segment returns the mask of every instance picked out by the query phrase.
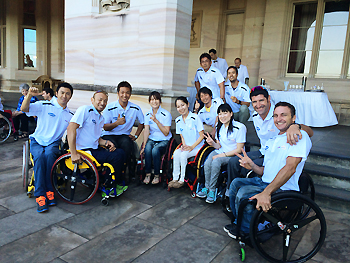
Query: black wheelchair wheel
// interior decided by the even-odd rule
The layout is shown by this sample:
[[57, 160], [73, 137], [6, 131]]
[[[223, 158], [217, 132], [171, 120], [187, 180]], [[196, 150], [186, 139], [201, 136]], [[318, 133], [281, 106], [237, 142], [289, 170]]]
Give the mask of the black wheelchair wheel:
[[97, 169], [93, 161], [86, 157], [85, 156], [82, 164], [76, 165], [72, 165], [71, 160], [71, 154], [69, 153], [59, 157], [55, 162], [52, 168], [51, 173], [51, 182], [56, 193], [62, 200], [68, 203], [73, 204], [81, 204], [85, 203], [91, 199], [95, 194], [98, 189], [99, 183], [99, 177]]
[[4, 116], [0, 115], [0, 143], [2, 143], [6, 141], [9, 137], [11, 134], [12, 130], [12, 126], [10, 121]]
[[315, 202], [309, 198], [299, 193], [291, 192], [286, 193], [279, 193], [273, 196], [272, 201], [272, 207], [268, 213], [256, 210], [251, 220], [250, 229], [250, 240], [253, 246], [262, 257], [271, 262], [304, 262], [310, 259], [319, 251], [322, 246], [326, 236], [326, 222], [323, 214], [321, 210]]

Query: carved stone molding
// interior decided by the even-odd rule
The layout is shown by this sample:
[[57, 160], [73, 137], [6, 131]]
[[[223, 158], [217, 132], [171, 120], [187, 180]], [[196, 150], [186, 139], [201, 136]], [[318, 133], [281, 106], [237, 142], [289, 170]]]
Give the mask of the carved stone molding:
[[130, 5], [130, 0], [100, 0], [100, 1], [102, 8], [102, 13], [111, 12], [119, 12], [119, 11], [127, 9]]

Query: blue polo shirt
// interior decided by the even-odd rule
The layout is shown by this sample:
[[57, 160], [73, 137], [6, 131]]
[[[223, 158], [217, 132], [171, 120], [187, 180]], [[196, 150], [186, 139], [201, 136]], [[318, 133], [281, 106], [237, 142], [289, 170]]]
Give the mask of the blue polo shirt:
[[79, 107], [74, 115], [70, 121], [79, 125], [79, 128], [77, 129], [76, 142], [76, 149], [78, 150], [90, 148], [97, 149], [99, 144], [99, 139], [102, 133], [104, 122], [104, 118], [95, 108], [92, 104], [91, 105], [87, 105]]
[[230, 105], [234, 113], [239, 112], [241, 105], [236, 103], [232, 101], [231, 97], [233, 96], [237, 98], [239, 100], [245, 102], [251, 102], [250, 97], [250, 91], [249, 87], [245, 84], [239, 81], [238, 86], [234, 89], [232, 88], [230, 80], [225, 83], [225, 98], [226, 102]]
[[[186, 145], [190, 146], [194, 144], [197, 140], [199, 137], [199, 132], [204, 130], [202, 121], [200, 119], [197, 115], [191, 112], [189, 112], [189, 113], [185, 121], [185, 123], [182, 116], [177, 117], [175, 121], [176, 125], [176, 134], [181, 134], [183, 137], [185, 141]], [[195, 149], [198, 150], [204, 145], [203, 139], [196, 147]]]
[[107, 105], [106, 109], [102, 112], [105, 119], [105, 124], [114, 123], [118, 118], [119, 113], [121, 118], [124, 114], [125, 116], [126, 123], [122, 125], [119, 125], [110, 131], [103, 131], [103, 135], [130, 135], [131, 131], [136, 119], [138, 119], [140, 124], [144, 124], [144, 117], [141, 108], [137, 105], [129, 101], [125, 110], [122, 107], [119, 103], [119, 100], [111, 103]]
[[29, 112], [26, 113], [27, 116], [38, 116], [37, 125], [34, 133], [28, 137], [33, 138], [42, 146], [47, 146], [56, 141], [61, 139], [73, 115], [73, 113], [66, 107], [64, 110], [58, 103], [56, 99], [52, 101], [39, 101], [35, 103], [31, 103], [29, 106]]
[[[165, 136], [161, 131], [156, 123], [152, 120], [149, 118], [151, 117], [153, 112], [152, 109], [146, 113], [145, 116], [145, 125], [149, 125], [150, 127], [150, 132], [149, 139], [153, 140], [154, 141], [158, 141], [169, 140], [172, 136], [171, 132], [169, 132], [168, 136]], [[159, 108], [155, 116], [158, 121], [164, 126], [166, 126], [170, 127], [171, 125], [172, 117], [170, 113], [164, 109], [160, 107]]]
[[194, 81], [197, 82], [197, 80], [200, 84], [200, 88], [205, 87], [209, 88], [212, 92], [212, 98], [220, 98], [220, 89], [218, 85], [219, 84], [223, 82], [224, 82], [224, 78], [218, 69], [212, 66], [211, 66], [206, 73], [202, 67], [198, 68], [195, 76]]
[[225, 125], [222, 125], [219, 132], [219, 137], [217, 137], [217, 133], [215, 133], [216, 137], [216, 139], [220, 142], [221, 148], [220, 148], [215, 151], [219, 154], [228, 152], [236, 149], [237, 147], [237, 143], [245, 143], [246, 141], [246, 134], [247, 130], [244, 124], [241, 123], [234, 120], [232, 121], [233, 127], [233, 128], [232, 132], [228, 132], [228, 127], [225, 127]]
[[217, 99], [212, 99], [212, 103], [210, 108], [208, 112], [207, 109], [205, 106], [198, 112], [198, 116], [199, 116], [202, 122], [213, 127], [215, 126], [216, 117], [218, 116], [217, 111], [218, 108], [223, 102], [221, 98], [215, 98]]

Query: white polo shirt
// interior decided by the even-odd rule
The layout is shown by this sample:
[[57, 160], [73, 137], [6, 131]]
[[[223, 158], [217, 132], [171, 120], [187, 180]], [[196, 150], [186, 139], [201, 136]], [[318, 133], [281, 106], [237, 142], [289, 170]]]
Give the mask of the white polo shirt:
[[27, 116], [37, 116], [37, 126], [34, 133], [28, 137], [33, 138], [42, 146], [47, 146], [56, 141], [61, 139], [73, 115], [73, 113], [66, 107], [64, 110], [58, 103], [56, 99], [52, 101], [40, 101], [33, 103], [29, 104], [29, 112], [26, 113]]
[[220, 148], [215, 151], [219, 154], [228, 152], [233, 150], [237, 148], [237, 143], [245, 143], [246, 141], [246, 134], [247, 130], [245, 125], [241, 123], [234, 120], [232, 121], [233, 127], [233, 131], [228, 133], [228, 127], [225, 127], [225, 125], [222, 125], [219, 132], [219, 138], [217, 137], [217, 133], [215, 133], [216, 135], [216, 139], [220, 141], [221, 148]]
[[[146, 113], [145, 116], [145, 125], [149, 125], [150, 127], [150, 132], [149, 139], [156, 141], [158, 141], [169, 140], [172, 136], [171, 132], [169, 130], [169, 134], [166, 136], [162, 133], [158, 126], [154, 121], [150, 119], [153, 113], [152, 109]], [[166, 126], [171, 127], [172, 117], [170, 113], [166, 110], [160, 107], [159, 108], [155, 116], [158, 121], [164, 126]]]
[[90, 148], [97, 149], [99, 144], [99, 139], [102, 133], [104, 122], [104, 117], [97, 111], [95, 107], [91, 104], [92, 105], [87, 105], [79, 107], [74, 115], [70, 121], [79, 125], [79, 128], [77, 129], [76, 142], [76, 149], [79, 150]]
[[265, 150], [266, 142], [270, 139], [278, 135], [279, 131], [275, 126], [273, 118], [274, 104], [271, 103], [271, 106], [268, 114], [265, 119], [264, 121], [256, 111], [252, 116], [253, 121], [256, 132], [258, 137], [259, 137], [261, 146], [260, 151], [263, 156], [265, 154]]
[[220, 89], [218, 85], [219, 84], [225, 81], [222, 75], [219, 70], [212, 65], [206, 73], [202, 67], [198, 68], [194, 79], [195, 82], [199, 81], [201, 89], [202, 87], [206, 87], [211, 90], [213, 95], [212, 98], [220, 98]]
[[218, 57], [216, 60], [212, 60], [212, 65], [218, 69], [219, 69], [221, 74], [222, 74], [225, 79], [227, 75], [227, 71], [228, 65], [225, 59], [221, 58]]
[[198, 116], [199, 116], [202, 122], [213, 127], [215, 126], [216, 117], [218, 116], [217, 111], [218, 108], [223, 102], [221, 98], [215, 98], [217, 99], [212, 99], [212, 103], [210, 109], [209, 107], [209, 112], [207, 111], [205, 106], [198, 112]]
[[241, 105], [236, 103], [232, 101], [231, 97], [233, 96], [237, 98], [238, 100], [246, 102], [251, 102], [250, 97], [250, 91], [249, 87], [245, 84], [243, 82], [239, 81], [237, 88], [233, 89], [229, 80], [225, 84], [225, 97], [226, 101], [231, 107], [234, 113], [239, 112]]
[[297, 165], [296, 172], [292, 176], [280, 189], [285, 190], [292, 190], [299, 191], [299, 187], [298, 182], [303, 169], [304, 165], [309, 153], [312, 146], [311, 140], [306, 132], [302, 130], [302, 139], [298, 141], [297, 145], [291, 145], [287, 143], [287, 139], [286, 132], [284, 134], [275, 136], [275, 137], [267, 141], [265, 148], [264, 163], [264, 172], [262, 177], [262, 181], [267, 183], [271, 183], [274, 179], [280, 170], [286, 165], [286, 161], [287, 157], [298, 157], [302, 158], [301, 162]]
[[248, 72], [247, 67], [241, 64], [239, 68], [238, 69], [238, 74], [237, 78], [240, 82], [245, 83], [245, 78], [249, 78], [249, 76]]
[[[176, 125], [176, 134], [182, 134], [183, 137], [185, 141], [186, 145], [190, 146], [194, 144], [197, 140], [199, 137], [199, 132], [204, 130], [202, 121], [200, 119], [197, 115], [191, 112], [190, 111], [184, 123], [182, 116], [177, 117], [175, 121]], [[195, 149], [198, 150], [203, 146], [204, 143], [203, 139], [196, 147]]]
[[108, 104], [103, 112], [103, 115], [105, 119], [105, 124], [114, 123], [118, 118], [119, 113], [121, 118], [124, 114], [125, 116], [126, 123], [122, 125], [119, 125], [110, 131], [103, 131], [103, 135], [129, 135], [135, 122], [136, 118], [137, 118], [140, 124], [144, 124], [144, 117], [141, 108], [137, 105], [129, 101], [125, 110], [122, 107], [119, 103], [119, 100]]

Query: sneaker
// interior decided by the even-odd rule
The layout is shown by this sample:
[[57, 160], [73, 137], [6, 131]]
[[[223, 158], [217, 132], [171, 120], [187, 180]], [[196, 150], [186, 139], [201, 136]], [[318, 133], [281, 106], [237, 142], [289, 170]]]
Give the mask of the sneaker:
[[208, 189], [204, 187], [205, 188], [201, 188], [203, 189], [197, 193], [196, 196], [199, 198], [206, 198], [207, 196]]
[[215, 192], [213, 191], [209, 191], [209, 193], [206, 199], [206, 202], [209, 203], [214, 203], [215, 201]]
[[46, 194], [49, 207], [50, 206], [54, 206], [56, 205], [56, 201], [54, 196], [54, 192], [50, 191], [46, 192]]
[[128, 189], [128, 186], [125, 186], [117, 185], [115, 191], [114, 191], [116, 194], [116, 196], [119, 196]]
[[224, 230], [231, 238], [235, 239], [237, 238], [237, 234], [236, 225], [232, 223], [233, 224], [226, 225], [224, 228]]
[[45, 196], [40, 196], [36, 198], [37, 208], [37, 212], [41, 213], [42, 212], [48, 211], [48, 207]]

